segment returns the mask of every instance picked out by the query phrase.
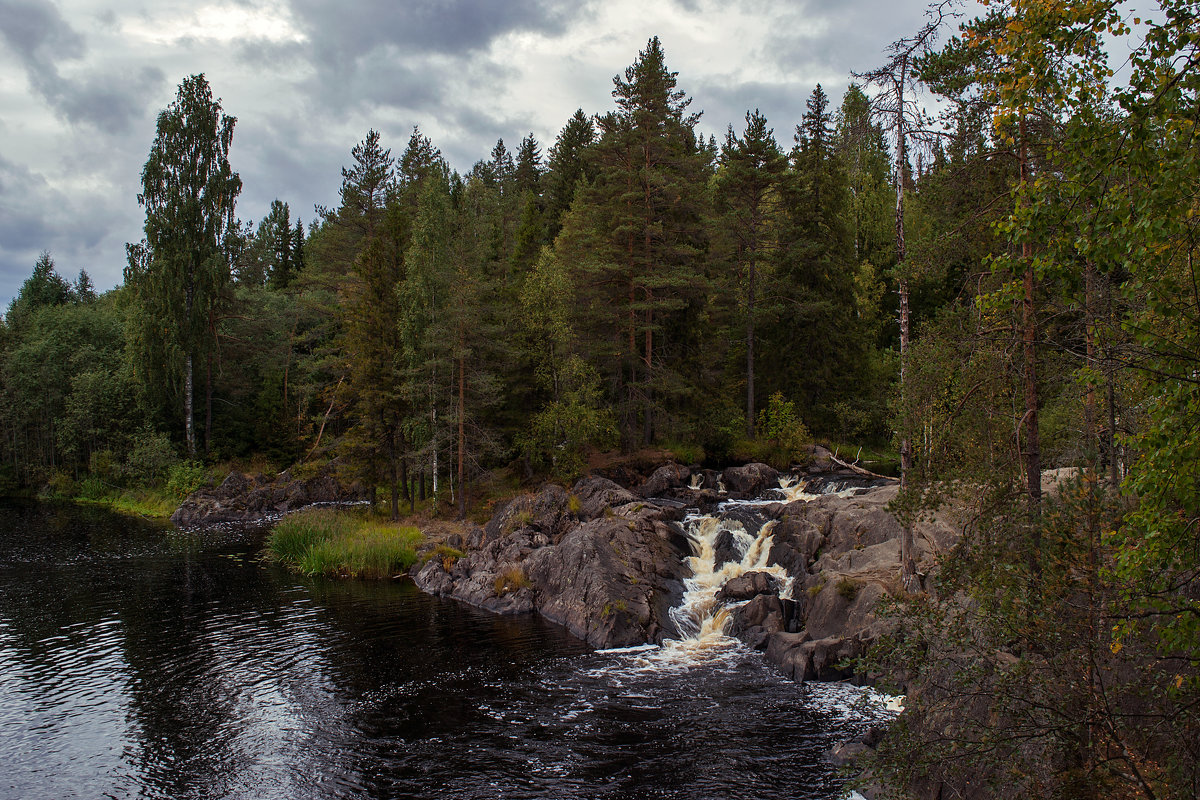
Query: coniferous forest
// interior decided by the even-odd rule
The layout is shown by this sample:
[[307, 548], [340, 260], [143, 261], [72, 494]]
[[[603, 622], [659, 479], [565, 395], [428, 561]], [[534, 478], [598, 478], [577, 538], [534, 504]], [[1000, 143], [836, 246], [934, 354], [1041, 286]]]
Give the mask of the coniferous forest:
[[[500, 142], [462, 175], [417, 127], [406, 142], [387, 142], [373, 129], [348, 147], [339, 200], [306, 226], [283, 197], [257, 225], [239, 220], [236, 121], [202, 74], [186, 78], [160, 118], [141, 177], [146, 236], [129, 246], [124, 285], [98, 295], [86, 273], [41, 256], [0, 326], [0, 477], [6, 489], [85, 495], [97, 487], [186, 483], [211, 463], [255, 463], [273, 471], [327, 464], [372, 487], [394, 517], [438, 495], [445, 515], [468, 515], [504, 473], [525, 486], [577, 478], [599, 452], [652, 450], [713, 465], [755, 460], [789, 466], [811, 441], [892, 458], [904, 484], [894, 511], [907, 527], [939, 507], [964, 510], [963, 540], [945, 559], [934, 593], [899, 563], [901, 631], [876, 658], [924, 687], [873, 767], [895, 785], [977, 780], [1006, 797], [1194, 797], [1200, 788], [1200, 290], [1195, 256], [1200, 238], [1200, 9], [1185, 0], [1162, 0], [1136, 18], [1126, 4], [1088, 0], [990, 2], [978, 18], [953, 17], [949, 1], [855, 76], [837, 105], [819, 84], [797, 104], [798, 119], [768, 120], [752, 108], [719, 139], [701, 136], [686, 77], [670, 70], [668, 42], [653, 37], [613, 80], [611, 109], [575, 111], [553, 142]], [[1042, 473], [1066, 468], [1072, 479], [1050, 492]]]

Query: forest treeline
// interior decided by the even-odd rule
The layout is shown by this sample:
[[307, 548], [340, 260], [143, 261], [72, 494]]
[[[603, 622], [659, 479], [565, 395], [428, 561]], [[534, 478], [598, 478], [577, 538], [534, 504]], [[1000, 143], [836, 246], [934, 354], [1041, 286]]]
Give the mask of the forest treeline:
[[[969, 796], [1195, 798], [1200, 792], [1200, 288], [1196, 270], [1200, 168], [1200, 17], [1194, 2], [1161, 0], [1150, 10], [1094, 0], [996, 0], [969, 18], [942, 0], [919, 33], [900, 39], [832, 106], [819, 85], [782, 137], [754, 110], [719, 142], [698, 135], [696, 112], [653, 38], [613, 84], [614, 109], [594, 116], [578, 111], [548, 148], [527, 135], [512, 152], [503, 142], [463, 175], [416, 129], [397, 157], [373, 130], [351, 151], [337, 208], [323, 208], [306, 232], [283, 201], [255, 228], [233, 214], [241, 180], [229, 165], [234, 126], [200, 75], [187, 79], [160, 121], [142, 178], [147, 238], [132, 246], [124, 286], [97, 296], [85, 274], [69, 283], [44, 255], [4, 318], [0, 470], [10, 487], [94, 475], [113, 482], [158, 479], [174, 459], [261, 456], [280, 466], [332, 457], [400, 500], [465, 486], [490, 466], [568, 479], [590, 451], [668, 443], [711, 457], [790, 457], [805, 430], [836, 441], [891, 443], [901, 455], [904, 487], [894, 509], [905, 526], [939, 506], [957, 509], [964, 537], [932, 581], [902, 569], [900, 632], [880, 659], [919, 687], [874, 768], [896, 786], [944, 785]], [[921, 91], [942, 97], [946, 112], [932, 121], [913, 102]], [[1073, 467], [1073, 479], [1043, 487], [1043, 470]]]
[[[241, 180], [229, 165], [234, 126], [202, 75], [188, 78], [164, 113], [142, 177], [147, 239], [130, 246], [124, 285], [99, 297], [68, 284], [45, 254], [4, 318], [4, 468], [9, 484], [38, 485], [58, 473], [112, 478], [136, 474], [150, 449], [196, 460], [263, 455], [277, 467], [334, 455], [368, 481], [394, 488], [394, 500], [466, 482], [487, 468], [515, 463], [522, 473], [572, 478], [588, 450], [675, 443], [715, 461], [770, 448], [756, 428], [775, 395], [774, 416], [832, 437], [886, 442], [890, 435], [887, 401], [896, 374], [890, 156], [865, 94], [853, 85], [837, 109], [818, 85], [784, 146], [756, 110], [719, 142], [696, 133], [697, 118], [654, 38], [614, 83], [615, 110], [594, 117], [577, 110], [548, 149], [528, 135], [511, 151], [502, 140], [464, 176], [451, 169], [434, 143], [416, 129], [397, 157], [374, 129], [350, 151], [337, 208], [321, 208], [307, 232], [286, 202], [277, 201], [256, 228], [233, 215]], [[198, 144], [210, 154], [199, 170], [177, 156]]]

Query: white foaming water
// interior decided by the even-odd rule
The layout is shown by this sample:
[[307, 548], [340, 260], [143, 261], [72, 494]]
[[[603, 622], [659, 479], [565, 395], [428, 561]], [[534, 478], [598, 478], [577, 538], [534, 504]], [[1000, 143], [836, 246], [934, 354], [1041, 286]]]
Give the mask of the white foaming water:
[[[671, 617], [681, 635], [681, 639], [665, 641], [652, 657], [655, 661], [679, 661], [686, 662], [707, 661], [741, 645], [740, 641], [725, 633], [734, 606], [719, 604], [716, 598], [718, 592], [728, 581], [752, 571], [767, 572], [781, 581], [781, 597], [790, 597], [792, 579], [783, 567], [769, 563], [774, 521], [767, 521], [755, 536], [747, 532], [741, 523], [711, 515], [690, 516], [684, 521], [694, 554], [685, 560], [693, 575], [684, 580], [684, 592], [681, 604], [671, 610]], [[716, 541], [724, 530], [733, 535], [733, 548], [736, 559], [716, 567]]]

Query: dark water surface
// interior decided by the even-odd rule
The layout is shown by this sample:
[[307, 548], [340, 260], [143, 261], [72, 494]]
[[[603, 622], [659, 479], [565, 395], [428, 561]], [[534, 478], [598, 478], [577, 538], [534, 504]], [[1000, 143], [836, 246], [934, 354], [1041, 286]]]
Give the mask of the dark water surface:
[[861, 730], [873, 712], [849, 707], [858, 692], [842, 687], [803, 688], [781, 679], [756, 654], [736, 651], [708, 664], [657, 663], [653, 653], [594, 653], [568, 633], [533, 616], [505, 618], [425, 596], [409, 583], [314, 582], [290, 575], [260, 559], [262, 532], [243, 530], [188, 534], [87, 508], [0, 504], [0, 798], [403, 798], [824, 798], [837, 796], [839, 784], [822, 755], [832, 744]]

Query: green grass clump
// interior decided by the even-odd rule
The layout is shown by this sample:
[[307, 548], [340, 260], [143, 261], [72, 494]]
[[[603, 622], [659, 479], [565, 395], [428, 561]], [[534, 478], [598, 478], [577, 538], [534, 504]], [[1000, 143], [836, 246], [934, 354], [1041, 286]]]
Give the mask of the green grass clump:
[[290, 515], [276, 525], [268, 540], [268, 550], [274, 558], [297, 572], [310, 576], [347, 577], [372, 579], [389, 578], [408, 569], [417, 559], [416, 549], [423, 536], [416, 528], [395, 526], [369, 521], [348, 513], [324, 509], [316, 509]]
[[665, 444], [665, 449], [670, 452], [679, 463], [686, 465], [700, 464], [705, 460], [706, 454], [703, 446], [694, 443], [684, 442], [674, 442], [672, 441]]
[[88, 485], [86, 480], [83, 485], [87, 491], [74, 498], [74, 502], [85, 505], [101, 506], [118, 513], [146, 517], [166, 519], [178, 508], [178, 501], [174, 495], [162, 489], [130, 489], [110, 488], [106, 491], [101, 491]]
[[497, 577], [494, 582], [494, 591], [497, 596], [503, 596], [531, 586], [531, 582], [520, 567], [515, 567], [506, 571]]
[[841, 578], [836, 585], [836, 593], [848, 602], [852, 602], [856, 599], [859, 589], [859, 585], [857, 581], [849, 578]]

